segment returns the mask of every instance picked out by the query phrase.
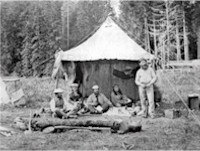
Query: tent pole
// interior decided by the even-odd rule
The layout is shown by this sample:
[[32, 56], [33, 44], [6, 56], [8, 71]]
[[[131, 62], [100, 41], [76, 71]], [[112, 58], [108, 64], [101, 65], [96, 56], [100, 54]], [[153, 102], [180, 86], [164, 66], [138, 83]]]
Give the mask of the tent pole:
[[[83, 73], [82, 78], [82, 83], [79, 84], [79, 88], [81, 85], [81, 93], [83, 96], [83, 92], [84, 80], [84, 72], [82, 71], [82, 75]], [[82, 70], [82, 67], [80, 63], [80, 69]]]
[[58, 88], [59, 80], [59, 78], [57, 74], [56, 80], [55, 89]]
[[[110, 82], [111, 90], [113, 85], [112, 76], [112, 59], [109, 64], [109, 68], [110, 78]], [[111, 99], [110, 97], [109, 99]]]

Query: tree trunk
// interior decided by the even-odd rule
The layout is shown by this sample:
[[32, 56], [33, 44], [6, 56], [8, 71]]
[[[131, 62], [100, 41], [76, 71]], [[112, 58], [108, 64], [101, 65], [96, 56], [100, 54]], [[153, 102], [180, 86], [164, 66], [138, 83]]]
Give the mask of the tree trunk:
[[69, 45], [70, 37], [69, 38], [70, 34], [69, 31], [70, 33], [69, 27], [70, 23], [69, 25], [69, 6], [67, 4], [67, 10], [68, 8], [67, 13], [67, 49], [69, 49]]
[[145, 16], [145, 38], [146, 36], [145, 40], [146, 38], [145, 47], [147, 48], [145, 48], [147, 52], [150, 52], [150, 47], [149, 34], [147, 22], [147, 18]]
[[197, 32], [197, 38], [198, 36], [197, 41], [197, 59], [200, 59], [200, 27], [199, 25]]
[[169, 61], [169, 59], [170, 55], [169, 57], [170, 51], [170, 39], [169, 26], [169, 4], [168, 6], [169, 2], [167, 0], [166, 3], [166, 13], [167, 27], [167, 50], [166, 63], [170, 62]]
[[176, 43], [177, 55], [177, 59], [176, 57], [177, 61], [180, 61], [181, 60], [181, 56], [180, 43], [179, 30], [178, 19], [176, 15]]
[[165, 69], [165, 64], [166, 66], [165, 61], [166, 57], [165, 53], [166, 55], [165, 48], [165, 43], [163, 39], [162, 46], [162, 55], [163, 53], [162, 58], [162, 68]]
[[189, 60], [189, 55], [188, 44], [188, 40], [186, 28], [185, 17], [185, 13], [183, 10], [183, 27], [184, 41], [184, 54], [185, 60]]
[[153, 22], [154, 30], [154, 54], [157, 58], [157, 48], [156, 35], [156, 29], [155, 25], [156, 27], [155, 22], [155, 18], [153, 18]]

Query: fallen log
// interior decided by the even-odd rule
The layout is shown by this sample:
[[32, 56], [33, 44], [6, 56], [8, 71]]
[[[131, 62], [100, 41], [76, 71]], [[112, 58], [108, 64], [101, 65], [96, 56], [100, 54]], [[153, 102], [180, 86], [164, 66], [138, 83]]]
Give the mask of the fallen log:
[[[65, 119], [49, 118], [34, 118], [36, 119], [32, 119], [32, 123], [31, 124], [32, 128], [38, 130], [42, 130], [47, 127], [54, 126], [73, 126], [90, 127], [109, 127], [113, 129], [118, 129], [119, 127], [119, 122], [117, 121], [111, 121], [101, 120], [97, 120], [91, 119], [93, 120], [77, 119]], [[24, 120], [26, 120], [25, 118]]]
[[109, 128], [111, 132], [117, 132], [121, 134], [123, 134], [129, 132], [134, 132], [141, 131], [142, 127], [140, 123], [136, 122], [134, 123], [130, 123], [130, 121], [117, 121], [111, 120], [93, 119], [66, 119], [48, 118], [33, 118], [31, 122], [31, 126], [33, 130], [46, 131], [54, 131], [55, 128], [60, 129], [80, 129], [97, 130], [101, 130], [104, 128]]
[[75, 130], [73, 129], [80, 130], [87, 130], [101, 132], [111, 132], [111, 129], [106, 127], [87, 127], [73, 126], [54, 126], [56, 127], [50, 126], [52, 127], [48, 127], [44, 129], [43, 130], [44, 133], [53, 133], [58, 131], [71, 130]]

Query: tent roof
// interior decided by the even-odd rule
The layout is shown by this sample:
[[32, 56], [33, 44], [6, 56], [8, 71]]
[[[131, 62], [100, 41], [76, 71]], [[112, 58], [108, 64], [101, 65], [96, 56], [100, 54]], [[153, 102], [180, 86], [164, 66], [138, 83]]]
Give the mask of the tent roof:
[[138, 60], [142, 58], [143, 57], [152, 58], [152, 55], [147, 52], [139, 45], [126, 34], [109, 16], [102, 25], [91, 37], [81, 44], [76, 47], [64, 52], [62, 56], [62, 60], [65, 61], [84, 61], [103, 60]]

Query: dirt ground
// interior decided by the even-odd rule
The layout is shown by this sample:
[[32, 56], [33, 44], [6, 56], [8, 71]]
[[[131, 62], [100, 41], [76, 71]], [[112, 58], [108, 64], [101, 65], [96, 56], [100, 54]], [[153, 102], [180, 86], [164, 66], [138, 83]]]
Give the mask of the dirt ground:
[[[45, 134], [41, 132], [35, 132], [31, 134], [25, 134], [21, 131], [14, 129], [18, 134], [8, 137], [0, 136], [0, 149], [3, 150], [15, 150], [13, 149], [22, 150], [69, 150], [122, 150], [127, 149], [123, 144], [125, 143], [131, 145], [131, 149], [136, 150], [143, 150], [160, 149], [167, 150], [171, 149], [186, 150], [200, 150], [200, 127], [195, 121], [190, 118], [185, 118], [183, 117], [175, 119], [169, 119], [162, 117], [154, 119], [146, 119], [134, 118], [131, 120], [142, 120], [142, 132], [130, 133], [121, 135], [114, 133], [105, 133], [86, 131], [68, 131], [63, 133]], [[13, 128], [13, 121], [15, 117], [20, 116], [29, 115], [30, 109], [22, 108], [24, 109], [10, 108], [11, 109], [2, 110], [0, 113], [1, 121], [1, 125], [6, 127]]]

